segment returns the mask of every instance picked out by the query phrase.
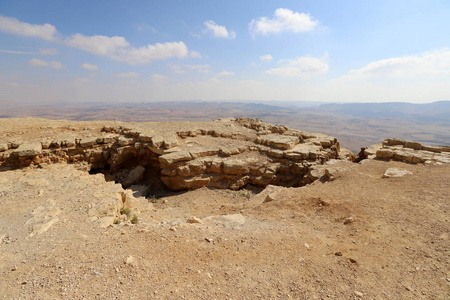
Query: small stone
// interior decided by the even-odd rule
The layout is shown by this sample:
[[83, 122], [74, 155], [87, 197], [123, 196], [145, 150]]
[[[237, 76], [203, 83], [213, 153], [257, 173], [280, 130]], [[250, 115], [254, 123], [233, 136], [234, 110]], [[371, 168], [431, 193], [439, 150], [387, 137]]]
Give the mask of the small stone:
[[349, 258], [348, 260], [350, 263], [357, 264], [357, 260], [353, 259], [354, 258]]
[[399, 168], [388, 168], [383, 175], [383, 178], [395, 178], [402, 177], [406, 175], [410, 175], [412, 174], [410, 171]]
[[193, 216], [191, 217], [188, 219], [187, 218], [187, 223], [194, 224], [194, 223], [203, 224], [203, 222], [200, 218]]
[[343, 224], [347, 225], [348, 224], [353, 223], [355, 221], [353, 217], [347, 217], [346, 219], [345, 217]]
[[137, 260], [134, 258], [136, 257], [134, 257], [130, 255], [131, 256], [128, 256], [124, 263], [124, 264], [132, 266], [137, 266]]
[[360, 298], [363, 297], [364, 294], [363, 293], [358, 291], [354, 291], [354, 294], [358, 297]]
[[336, 257], [337, 256], [342, 256], [343, 255], [342, 252], [339, 251], [334, 253]]
[[209, 238], [205, 238], [206, 241], [210, 243], [214, 242], [213, 241], [213, 239]]
[[310, 248], [309, 244], [306, 243], [304, 244], [305, 248], [309, 250]]
[[11, 270], [12, 271], [16, 271], [17, 270], [17, 266], [13, 266]]

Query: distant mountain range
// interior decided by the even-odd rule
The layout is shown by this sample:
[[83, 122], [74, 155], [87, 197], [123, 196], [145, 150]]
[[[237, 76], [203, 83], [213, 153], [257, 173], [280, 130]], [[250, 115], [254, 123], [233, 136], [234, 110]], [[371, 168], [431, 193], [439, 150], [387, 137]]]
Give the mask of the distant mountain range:
[[336, 104], [324, 104], [314, 108], [307, 108], [310, 110], [335, 113], [336, 114], [342, 114], [366, 118], [390, 118], [413, 119], [425, 122], [445, 122], [450, 123], [450, 101], [440, 101], [427, 104], [418, 104], [397, 102], [383, 103], [358, 103]]
[[217, 102], [187, 101], [150, 102], [144, 103], [105, 103], [95, 102], [87, 103], [23, 104], [0, 101], [0, 118], [23, 117], [31, 116], [54, 119], [85, 120], [154, 121], [162, 122], [167, 121], [205, 121], [230, 117], [244, 117], [259, 118], [266, 122], [286, 125], [290, 127], [310, 132], [320, 132], [337, 137], [343, 146], [357, 152], [362, 147], [382, 142], [383, 139], [393, 137], [417, 141], [425, 144], [440, 145], [450, 145], [450, 101], [441, 101], [428, 104], [419, 104], [395, 102], [387, 103], [348, 103], [344, 104], [312, 102], [266, 101], [244, 102], [229, 101]]

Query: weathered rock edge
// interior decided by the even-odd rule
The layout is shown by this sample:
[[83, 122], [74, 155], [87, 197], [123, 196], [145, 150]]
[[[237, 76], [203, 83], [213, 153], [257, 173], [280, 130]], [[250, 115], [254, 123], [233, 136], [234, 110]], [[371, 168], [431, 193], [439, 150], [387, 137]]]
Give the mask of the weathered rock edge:
[[[313, 134], [287, 128], [286, 126], [269, 124], [257, 119], [241, 118], [212, 121], [214, 131], [205, 128], [159, 133], [158, 129], [144, 130], [123, 126], [104, 126], [98, 136], [83, 137], [75, 139], [49, 140], [29, 144], [16, 142], [0, 143], [0, 167], [5, 170], [50, 163], [64, 162], [69, 163], [87, 163], [90, 168], [109, 168], [112, 174], [131, 162], [144, 168], [156, 170], [162, 181], [171, 190], [185, 190], [206, 187], [239, 189], [249, 184], [265, 187], [270, 184], [285, 186], [302, 186], [318, 179], [317, 167], [329, 160], [339, 158], [339, 144], [336, 138], [321, 134]], [[202, 144], [201, 137], [207, 137], [213, 140], [211, 144]], [[236, 130], [225, 130], [220, 128], [236, 128]], [[125, 182], [129, 185], [136, 182]]]
[[420, 143], [411, 141], [406, 141], [396, 138], [384, 140], [382, 144], [376, 144], [369, 147], [364, 150], [364, 154], [367, 158], [385, 160], [392, 160], [401, 161], [407, 163], [442, 164], [450, 163], [450, 146], [434, 146], [424, 145]]

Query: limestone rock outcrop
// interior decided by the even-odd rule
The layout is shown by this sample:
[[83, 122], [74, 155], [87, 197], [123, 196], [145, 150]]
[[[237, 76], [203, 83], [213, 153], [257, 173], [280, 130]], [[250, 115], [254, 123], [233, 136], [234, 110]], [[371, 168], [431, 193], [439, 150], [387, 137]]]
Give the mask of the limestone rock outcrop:
[[106, 122], [97, 122], [81, 130], [66, 130], [64, 134], [56, 137], [46, 133], [52, 132], [52, 127], [47, 125], [45, 120], [40, 120], [43, 124], [35, 134], [35, 140], [23, 142], [10, 137], [8, 141], [1, 141], [0, 168], [9, 169], [59, 162], [76, 163], [93, 172], [102, 172], [110, 179], [123, 183], [124, 187], [139, 184], [153, 184], [157, 181], [173, 190], [185, 190], [206, 187], [239, 189], [249, 184], [260, 186], [274, 185], [287, 186], [301, 186], [312, 182], [318, 178], [315, 169], [331, 159], [338, 159], [340, 147], [336, 138], [321, 134], [313, 134], [287, 128], [286, 126], [269, 124], [257, 119], [241, 118], [239, 119], [224, 119], [208, 122], [134, 123]]
[[385, 139], [382, 144], [375, 144], [365, 149], [364, 152], [367, 158], [375, 158], [385, 160], [394, 160], [410, 163], [441, 164], [450, 163], [450, 146], [433, 146], [423, 145], [417, 142], [409, 141], [405, 141], [401, 139]]

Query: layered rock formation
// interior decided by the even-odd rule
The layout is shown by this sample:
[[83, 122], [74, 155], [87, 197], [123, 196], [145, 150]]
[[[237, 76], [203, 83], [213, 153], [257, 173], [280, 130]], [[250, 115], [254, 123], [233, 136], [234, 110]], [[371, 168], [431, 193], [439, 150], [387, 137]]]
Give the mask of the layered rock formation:
[[385, 160], [395, 160], [410, 163], [441, 164], [450, 163], [450, 146], [433, 146], [423, 145], [417, 142], [407, 141], [400, 139], [386, 139], [383, 143], [370, 146], [363, 151], [367, 158], [375, 158]]
[[[106, 173], [109, 178], [122, 183], [126, 187], [136, 184], [155, 183], [158, 179], [171, 190], [196, 189], [202, 187], [209, 187], [238, 189], [249, 184], [260, 186], [274, 185], [289, 186], [302, 186], [319, 178], [317, 169], [327, 161], [339, 157], [339, 144], [335, 138], [322, 134], [313, 134], [287, 128], [286, 126], [269, 124], [257, 119], [241, 118], [198, 123], [191, 122], [157, 123], [121, 123], [115, 122], [89, 123], [90, 127], [81, 130], [63, 126], [63, 121], [51, 121], [51, 125], [45, 125], [50, 121], [40, 120], [43, 125], [34, 129], [36, 134], [24, 141], [13, 133], [9, 134], [8, 141], [0, 141], [0, 165], [4, 170], [55, 162], [82, 163], [89, 170]], [[64, 128], [65, 135], [59, 130], [59, 136], [51, 135], [55, 128]]]

